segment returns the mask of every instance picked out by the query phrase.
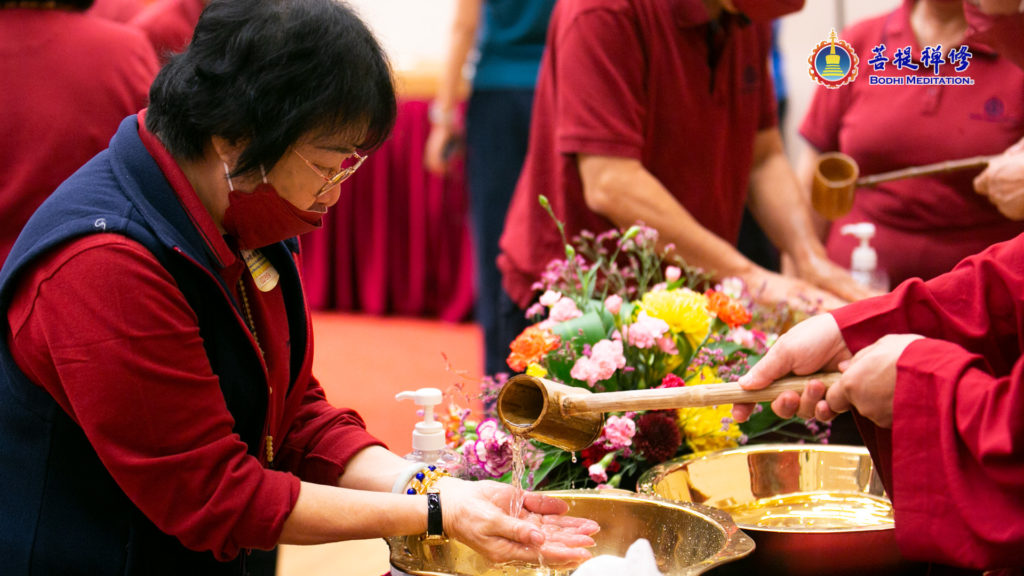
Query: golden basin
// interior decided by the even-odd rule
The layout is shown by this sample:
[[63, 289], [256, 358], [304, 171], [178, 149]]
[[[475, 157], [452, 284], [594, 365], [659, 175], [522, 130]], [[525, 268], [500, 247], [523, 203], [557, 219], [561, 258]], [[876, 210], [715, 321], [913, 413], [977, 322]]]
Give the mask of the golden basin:
[[[739, 530], [725, 512], [693, 503], [675, 502], [652, 495], [643, 495], [621, 490], [571, 490], [544, 492], [569, 502], [569, 515], [590, 518], [600, 523], [601, 531], [594, 536], [597, 546], [591, 550], [595, 556], [602, 554], [624, 556], [630, 545], [639, 538], [645, 538], [651, 543], [661, 571], [668, 576], [697, 575], [721, 564], [746, 556], [754, 549], [754, 542]], [[517, 564], [493, 565], [468, 547], [455, 541], [443, 545], [431, 546], [422, 544], [416, 536], [389, 539], [391, 565], [396, 569], [413, 576], [562, 576], [570, 574], [572, 570], [558, 570], [537, 565]]]
[[917, 567], [903, 560], [896, 547], [892, 507], [865, 447], [829, 445], [765, 444], [691, 456], [665, 462], [649, 469], [638, 481], [637, 492], [659, 495], [676, 501], [702, 504], [727, 511], [738, 526], [757, 542], [757, 551], [744, 561], [731, 565], [737, 573], [782, 574], [789, 576], [821, 574], [906, 574]]

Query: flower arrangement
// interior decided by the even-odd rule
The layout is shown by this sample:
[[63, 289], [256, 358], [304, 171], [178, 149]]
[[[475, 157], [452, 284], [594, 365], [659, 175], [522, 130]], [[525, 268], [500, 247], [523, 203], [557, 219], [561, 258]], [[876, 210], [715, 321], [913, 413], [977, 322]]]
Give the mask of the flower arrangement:
[[[535, 287], [543, 295], [526, 314], [536, 321], [512, 342], [508, 363], [512, 370], [599, 392], [700, 385], [735, 380], [764, 354], [783, 326], [793, 321], [794, 309], [759, 306], [740, 280], [731, 278], [712, 286], [705, 274], [671, 258], [672, 246], [659, 247], [657, 231], [641, 225], [596, 235], [584, 231], [570, 243], [543, 196], [540, 201], [559, 227], [565, 246], [565, 258], [551, 262]], [[828, 428], [813, 421], [782, 420], [761, 406], [747, 423], [739, 424], [731, 419], [731, 405], [609, 414], [598, 440], [578, 455], [532, 441], [523, 451], [529, 489], [607, 486], [633, 489], [640, 474], [654, 464], [685, 454], [734, 447], [761, 438], [827, 442]], [[496, 375], [483, 380], [484, 421], [476, 423], [453, 404], [448, 421], [452, 445], [463, 453], [470, 474], [478, 478], [507, 476], [512, 463], [514, 440], [495, 417], [494, 401], [508, 375]]]

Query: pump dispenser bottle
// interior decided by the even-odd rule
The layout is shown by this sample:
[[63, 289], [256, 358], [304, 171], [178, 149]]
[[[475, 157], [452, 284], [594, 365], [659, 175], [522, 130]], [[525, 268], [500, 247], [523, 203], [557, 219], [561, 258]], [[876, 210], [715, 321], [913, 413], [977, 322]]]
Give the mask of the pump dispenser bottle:
[[445, 431], [443, 425], [434, 419], [435, 406], [439, 405], [443, 400], [443, 393], [438, 388], [421, 388], [414, 391], [405, 391], [396, 395], [396, 401], [411, 400], [423, 408], [423, 420], [416, 424], [412, 436], [412, 451], [404, 457], [408, 460], [426, 465], [433, 465], [443, 469], [453, 476], [459, 476], [462, 470], [463, 456], [447, 447], [445, 440]]
[[851, 235], [856, 237], [860, 243], [852, 252], [850, 272], [855, 281], [866, 287], [885, 292], [890, 290], [890, 283], [887, 273], [883, 270], [878, 268], [878, 260], [877, 253], [870, 243], [871, 238], [875, 235], [876, 229], [874, 224], [870, 222], [857, 223], [844, 225], [840, 230], [843, 235]]

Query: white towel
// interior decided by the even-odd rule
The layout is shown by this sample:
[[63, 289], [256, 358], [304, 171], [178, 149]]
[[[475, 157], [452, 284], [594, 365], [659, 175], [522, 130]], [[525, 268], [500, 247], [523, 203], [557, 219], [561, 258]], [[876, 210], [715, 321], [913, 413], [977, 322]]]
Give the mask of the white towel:
[[585, 562], [574, 572], [572, 576], [622, 576], [626, 574], [633, 576], [664, 576], [658, 569], [654, 553], [649, 541], [641, 538], [634, 542], [627, 551], [625, 557], [620, 557], [609, 555], [600, 555]]

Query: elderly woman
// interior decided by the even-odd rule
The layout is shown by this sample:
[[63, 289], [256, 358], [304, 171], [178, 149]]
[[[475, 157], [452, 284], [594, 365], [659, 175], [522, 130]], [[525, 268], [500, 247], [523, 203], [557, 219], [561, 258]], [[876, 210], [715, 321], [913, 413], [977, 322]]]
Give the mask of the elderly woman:
[[303, 298], [296, 236], [315, 227], [341, 194], [340, 185], [388, 135], [395, 116], [395, 95], [385, 55], [363, 23], [343, 4], [330, 0], [213, 0], [200, 18], [191, 45], [163, 68], [152, 86], [149, 109], [124, 120], [109, 146], [63, 184], [30, 220], [0, 275], [0, 309], [7, 324], [0, 355], [0, 552], [4, 574], [242, 574], [252, 569], [250, 550], [271, 549], [278, 543], [313, 543], [419, 533], [457, 538], [494, 560], [537, 560], [539, 552], [552, 564], [586, 560], [595, 523], [565, 516], [566, 504], [531, 493], [519, 517], [508, 516], [513, 487], [440, 478], [426, 495], [402, 493], [410, 464], [381, 446], [353, 411], [331, 407], [311, 372], [312, 348], [309, 313]]

